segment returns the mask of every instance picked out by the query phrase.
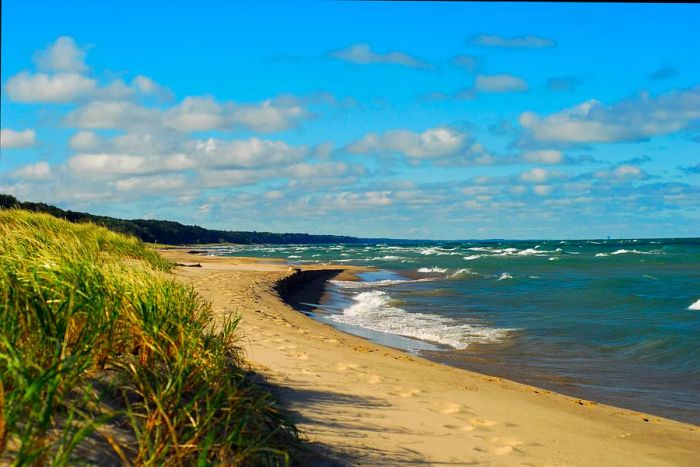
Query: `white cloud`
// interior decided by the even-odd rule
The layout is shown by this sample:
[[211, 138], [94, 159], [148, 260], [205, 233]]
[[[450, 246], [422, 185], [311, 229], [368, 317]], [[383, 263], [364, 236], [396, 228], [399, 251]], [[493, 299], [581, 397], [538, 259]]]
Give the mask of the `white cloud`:
[[533, 187], [533, 191], [536, 195], [541, 196], [545, 196], [551, 193], [552, 189], [553, 188], [549, 185], [536, 185]]
[[50, 177], [51, 173], [51, 169], [49, 163], [42, 161], [35, 164], [28, 165], [20, 168], [16, 170], [11, 173], [12, 177], [21, 179], [36, 180], [44, 180]]
[[141, 193], [146, 192], [157, 192], [174, 190], [178, 190], [186, 187], [186, 179], [184, 175], [155, 175], [157, 176], [134, 177], [118, 180], [113, 183], [118, 192], [137, 192]]
[[193, 151], [199, 164], [208, 167], [242, 167], [246, 168], [279, 165], [285, 165], [299, 161], [308, 153], [308, 148], [304, 146], [291, 146], [281, 141], [271, 141], [253, 137], [246, 140], [223, 141], [211, 138], [207, 140], [197, 140], [193, 145]]
[[7, 128], [0, 130], [0, 147], [5, 149], [14, 148], [21, 148], [33, 146], [36, 142], [35, 135], [35, 130], [31, 129], [27, 129], [22, 131], [17, 131]]
[[167, 111], [165, 115], [165, 125], [183, 132], [218, 130], [227, 130], [242, 126], [254, 131], [263, 132], [271, 132], [284, 130], [292, 127], [310, 114], [302, 107], [292, 102], [274, 102], [268, 99], [259, 104], [248, 104], [240, 105], [229, 102], [222, 104], [218, 103], [211, 97], [188, 97], [180, 104]]
[[222, 107], [211, 97], [186, 97], [182, 103], [168, 110], [165, 115], [165, 125], [183, 132], [204, 131], [219, 129], [223, 126], [224, 122]]
[[673, 133], [685, 129], [692, 122], [700, 120], [700, 87], [684, 90], [675, 90], [653, 98], [647, 93], [642, 93], [632, 98], [607, 106], [596, 100], [589, 100], [578, 105], [544, 117], [531, 112], [524, 112], [519, 119], [520, 123], [535, 140], [549, 142], [580, 143], [597, 143], [644, 140], [654, 136]]
[[276, 106], [269, 99], [258, 105], [248, 105], [236, 106], [230, 110], [230, 115], [227, 120], [234, 125], [242, 125], [258, 132], [269, 132], [285, 130], [295, 125], [297, 121], [309, 115], [303, 107], [295, 105], [289, 106]]
[[499, 74], [497, 75], [477, 75], [474, 86], [474, 90], [480, 92], [502, 93], [507, 92], [519, 92], [526, 91], [528, 88], [527, 83], [521, 78], [507, 74]]
[[355, 64], [387, 64], [403, 66], [414, 68], [430, 68], [430, 65], [415, 58], [405, 53], [396, 51], [382, 54], [374, 52], [368, 44], [364, 43], [351, 45], [347, 48], [334, 51], [330, 54], [332, 57]]
[[154, 81], [153, 79], [143, 75], [137, 75], [131, 82], [131, 87], [140, 93], [147, 95], [153, 95], [160, 98], [167, 99], [172, 98], [172, 92], [167, 88]]
[[139, 175], [181, 171], [192, 168], [196, 165], [187, 155], [179, 154], [139, 156], [127, 154], [103, 154], [79, 153], [68, 160], [68, 167], [75, 174], [81, 176], [90, 176], [97, 179], [110, 178], [126, 175]]
[[11, 99], [18, 102], [37, 103], [66, 103], [91, 94], [97, 89], [96, 81], [76, 73], [59, 73], [51, 75], [41, 73], [33, 74], [22, 72], [13, 77], [7, 82], [6, 91]]
[[158, 110], [141, 106], [132, 102], [126, 101], [94, 101], [70, 113], [66, 118], [66, 122], [71, 125], [79, 128], [96, 129], [113, 129], [136, 128], [160, 126], [162, 121], [162, 115]]
[[487, 47], [514, 48], [545, 48], [554, 47], [556, 44], [554, 40], [533, 35], [527, 35], [508, 38], [502, 36], [482, 34], [474, 39], [472, 42], [475, 45]]
[[464, 147], [467, 139], [465, 135], [447, 127], [436, 127], [417, 134], [409, 130], [392, 130], [379, 135], [375, 133], [369, 133], [360, 140], [350, 144], [347, 148], [349, 152], [362, 153], [388, 151], [401, 153], [408, 157], [418, 159], [437, 158], [452, 155]]
[[545, 181], [549, 178], [550, 174], [546, 169], [538, 168], [534, 168], [522, 173], [519, 177], [522, 181], [534, 183], [540, 183]]
[[538, 150], [536, 151], [528, 151], [524, 153], [524, 159], [529, 162], [545, 164], [556, 164], [561, 163], [564, 159], [562, 152], [558, 150]]
[[92, 132], [86, 131], [80, 131], [72, 136], [69, 141], [69, 146], [73, 149], [79, 151], [92, 151], [100, 147], [102, 143], [100, 137], [96, 134]]
[[632, 180], [642, 180], [648, 178], [648, 174], [644, 170], [637, 166], [631, 165], [622, 165], [610, 170], [602, 170], [594, 173], [594, 178], [601, 180], [619, 181]]
[[84, 61], [86, 54], [85, 50], [77, 46], [74, 40], [71, 37], [63, 36], [60, 37], [46, 49], [36, 53], [34, 59], [39, 69], [52, 72], [83, 72], [88, 69]]

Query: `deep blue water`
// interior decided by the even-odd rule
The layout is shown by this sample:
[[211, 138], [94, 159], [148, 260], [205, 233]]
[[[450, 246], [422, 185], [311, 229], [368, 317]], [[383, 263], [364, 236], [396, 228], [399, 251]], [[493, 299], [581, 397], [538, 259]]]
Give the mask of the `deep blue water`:
[[284, 258], [293, 263], [344, 263], [373, 267], [377, 270], [363, 275], [361, 283], [332, 281], [329, 299], [321, 305], [317, 318], [342, 329], [452, 365], [512, 379], [611, 404], [700, 424], [700, 239], [683, 240], [619, 240], [437, 243], [416, 245], [240, 246], [212, 248], [213, 254]]

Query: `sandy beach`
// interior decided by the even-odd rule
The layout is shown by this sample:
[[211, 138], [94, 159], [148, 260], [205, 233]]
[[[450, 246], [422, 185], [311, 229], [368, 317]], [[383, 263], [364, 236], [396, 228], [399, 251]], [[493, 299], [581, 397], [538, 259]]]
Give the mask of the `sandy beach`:
[[[219, 319], [239, 313], [241, 344], [253, 369], [262, 375], [292, 413], [312, 449], [303, 465], [591, 465], [698, 465], [700, 454], [700, 427], [571, 397], [502, 379], [442, 365], [346, 334], [312, 319], [288, 305], [293, 301], [316, 303], [324, 281], [330, 278], [352, 280], [356, 268], [345, 266], [306, 266], [299, 273], [281, 261], [189, 255], [185, 250], [162, 250], [164, 256], [186, 266], [176, 268], [177, 278], [192, 285], [211, 304]], [[202, 267], [185, 267], [196, 263]]]

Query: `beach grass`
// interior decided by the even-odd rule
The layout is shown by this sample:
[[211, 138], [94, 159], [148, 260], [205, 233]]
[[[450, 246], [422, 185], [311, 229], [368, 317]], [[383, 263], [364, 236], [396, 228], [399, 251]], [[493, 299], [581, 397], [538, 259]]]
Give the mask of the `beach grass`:
[[211, 308], [189, 287], [178, 282], [167, 274], [173, 265], [141, 241], [92, 224], [74, 224], [45, 214], [9, 209], [0, 212], [0, 463], [62, 465], [108, 459], [127, 465], [181, 465], [221, 463], [232, 465], [286, 465], [298, 443], [297, 430], [267, 392], [252, 382], [244, 366], [237, 343], [235, 316], [214, 330]]

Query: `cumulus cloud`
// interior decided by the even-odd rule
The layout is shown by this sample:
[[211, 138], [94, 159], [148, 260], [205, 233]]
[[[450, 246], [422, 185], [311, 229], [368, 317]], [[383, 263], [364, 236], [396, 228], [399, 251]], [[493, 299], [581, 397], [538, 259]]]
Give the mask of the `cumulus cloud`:
[[410, 163], [415, 165], [421, 161], [432, 161], [435, 165], [444, 166], [463, 166], [519, 163], [523, 161], [514, 156], [496, 156], [470, 135], [446, 126], [442, 126], [419, 132], [402, 129], [390, 130], [380, 134], [370, 133], [344, 147], [347, 152], [355, 154], [380, 154], [385, 153], [398, 154], [407, 158]]
[[250, 105], [234, 106], [231, 110], [228, 119], [229, 123], [235, 125], [241, 125], [258, 132], [272, 132], [284, 130], [292, 127], [296, 125], [298, 121], [310, 115], [303, 107], [297, 105], [285, 106], [281, 106], [275, 105], [271, 100], [267, 100], [258, 105]]
[[518, 36], [509, 38], [497, 35], [492, 35], [482, 34], [473, 39], [471, 42], [474, 45], [486, 47], [509, 48], [548, 48], [553, 47], [557, 44], [554, 40], [547, 38], [531, 35]]
[[93, 132], [85, 131], [80, 131], [72, 136], [69, 141], [69, 148], [79, 151], [91, 151], [99, 148], [102, 143], [101, 139], [98, 135]]
[[466, 136], [449, 127], [437, 127], [418, 133], [408, 130], [391, 130], [382, 134], [370, 133], [366, 135], [361, 139], [348, 145], [347, 150], [352, 153], [366, 153], [387, 151], [400, 153], [410, 158], [423, 159], [439, 158], [452, 155], [464, 147], [467, 140]]
[[66, 121], [69, 125], [85, 129], [123, 129], [136, 128], [161, 125], [162, 117], [160, 110], [145, 107], [129, 101], [94, 101], [75, 110], [66, 117]]
[[560, 163], [564, 161], [564, 157], [561, 151], [557, 150], [552, 150], [548, 150], [526, 151], [523, 155], [524, 159], [529, 162], [535, 163], [546, 164], [556, 164]]
[[36, 142], [35, 135], [35, 130], [29, 129], [18, 131], [7, 128], [0, 130], [0, 148], [6, 149], [15, 148], [21, 148], [33, 146]]
[[7, 81], [6, 90], [9, 96], [13, 101], [28, 103], [66, 103], [91, 94], [97, 89], [97, 81], [76, 73], [59, 73], [50, 75], [42, 73], [33, 74], [26, 72], [21, 72]]
[[85, 62], [86, 51], [82, 48], [78, 47], [73, 38], [65, 36], [60, 37], [46, 49], [37, 52], [34, 58], [35, 62], [40, 70], [52, 72], [83, 72], [87, 70]]
[[292, 100], [282, 100], [278, 103], [271, 100], [266, 100], [258, 104], [245, 104], [241, 105], [230, 102], [220, 104], [211, 97], [188, 97], [180, 104], [168, 110], [165, 114], [165, 126], [185, 132], [234, 129], [232, 128], [243, 127], [259, 132], [274, 132], [291, 128], [310, 115], [305, 109]]
[[518, 177], [525, 182], [536, 183], [540, 183], [546, 181], [550, 177], [550, 173], [548, 170], [541, 168], [533, 168], [523, 173]]
[[612, 105], [606, 105], [596, 100], [589, 100], [578, 105], [550, 115], [542, 117], [532, 112], [526, 112], [520, 115], [519, 122], [529, 135], [537, 141], [571, 143], [597, 143], [645, 140], [654, 136], [669, 134], [685, 129], [690, 123], [700, 119], [700, 86], [691, 89], [671, 91], [654, 98], [645, 92]]
[[510, 92], [519, 92], [526, 91], [528, 88], [527, 84], [522, 78], [508, 74], [500, 74], [496, 75], [477, 75], [473, 89], [477, 92], [501, 93]]
[[405, 53], [396, 51], [385, 53], [377, 53], [372, 50], [369, 44], [363, 43], [351, 45], [347, 48], [342, 49], [331, 52], [330, 56], [334, 58], [356, 64], [386, 64], [403, 66], [413, 68], [430, 68], [430, 65]]
[[193, 155], [199, 164], [209, 167], [239, 167], [246, 168], [276, 165], [285, 165], [302, 160], [308, 152], [307, 146], [293, 146], [281, 141], [271, 141], [253, 137], [249, 139], [228, 141], [211, 138], [204, 140], [198, 140], [190, 145]]
[[50, 165], [44, 161], [22, 167], [12, 172], [11, 176], [18, 179], [29, 180], [44, 180], [50, 177], [51, 173]]
[[642, 180], [648, 178], [648, 174], [641, 168], [633, 165], [620, 165], [620, 166], [607, 170], [596, 171], [593, 176], [597, 179], [613, 181], [636, 180]]
[[180, 190], [186, 187], [187, 183], [185, 175], [175, 174], [173, 175], [158, 175], [138, 177], [131, 177], [115, 181], [113, 184], [117, 191], [121, 192], [138, 193], [147, 193]]
[[211, 97], [187, 97], [178, 105], [168, 110], [165, 114], [165, 126], [186, 132], [214, 130], [222, 128], [224, 123], [223, 110], [221, 106]]

